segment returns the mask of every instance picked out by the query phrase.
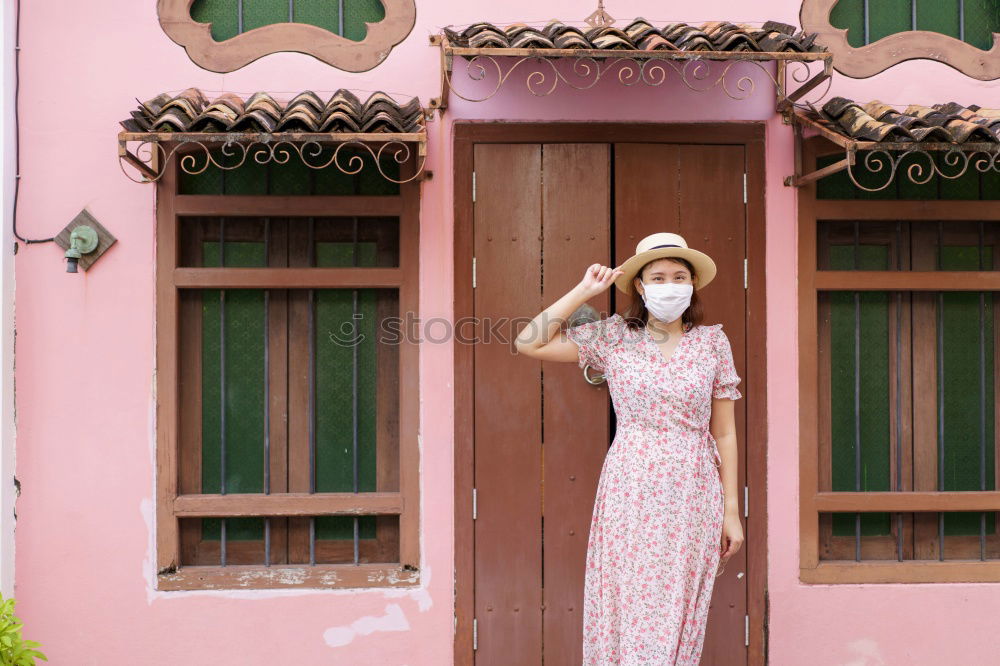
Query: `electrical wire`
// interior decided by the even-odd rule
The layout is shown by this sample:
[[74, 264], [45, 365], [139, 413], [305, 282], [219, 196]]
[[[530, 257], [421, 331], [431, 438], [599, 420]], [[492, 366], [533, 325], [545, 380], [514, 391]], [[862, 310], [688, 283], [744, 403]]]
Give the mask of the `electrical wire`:
[[55, 237], [43, 239], [28, 239], [19, 235], [17, 229], [17, 220], [20, 174], [20, 161], [19, 157], [20, 151], [19, 102], [19, 90], [20, 18], [21, 0], [17, 0], [15, 19], [15, 48], [14, 71], [14, 91], [13, 110], [14, 116], [15, 170], [14, 191], [12, 215], [13, 236], [26, 244], [50, 242], [54, 241]]

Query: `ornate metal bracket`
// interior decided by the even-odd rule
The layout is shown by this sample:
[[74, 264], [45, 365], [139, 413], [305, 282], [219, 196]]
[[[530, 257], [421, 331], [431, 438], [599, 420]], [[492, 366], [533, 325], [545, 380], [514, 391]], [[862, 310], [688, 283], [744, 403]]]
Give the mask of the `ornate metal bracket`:
[[[286, 164], [294, 155], [306, 166], [313, 169], [335, 168], [348, 176], [358, 173], [372, 163], [383, 178], [395, 183], [405, 183], [431, 174], [424, 171], [426, 156], [426, 133], [416, 133], [140, 133], [120, 132], [118, 141], [120, 165], [126, 176], [135, 182], [145, 183], [158, 181], [175, 155], [181, 170], [192, 175], [204, 172], [210, 165], [225, 170], [237, 169], [252, 159], [256, 164]], [[392, 163], [403, 166], [413, 163], [413, 173], [397, 179], [387, 173], [384, 166]], [[126, 168], [126, 164], [139, 173], [138, 179]], [[223, 158], [218, 160], [212, 149], [216, 147]], [[365, 153], [372, 157], [370, 161], [361, 156]]]
[[[754, 94], [757, 84], [751, 75], [733, 68], [739, 63], [750, 63], [764, 73], [775, 87], [779, 112], [788, 113], [807, 94], [831, 79], [832, 57], [826, 52], [671, 51], [528, 48], [473, 48], [452, 46], [444, 34], [431, 35], [430, 44], [441, 49], [441, 95], [430, 100], [429, 108], [444, 111], [450, 94], [471, 102], [483, 102], [495, 96], [518, 69], [527, 70], [526, 85], [529, 92], [540, 97], [552, 94], [561, 84], [579, 91], [591, 89], [607, 76], [616, 76], [621, 85], [658, 87], [675, 77], [691, 91], [704, 92], [720, 87], [730, 99], [743, 100]], [[489, 80], [492, 84], [484, 95], [467, 95], [454, 88], [455, 56], [465, 60], [466, 79], [475, 82]], [[777, 61], [777, 71], [774, 75], [764, 63]], [[821, 70], [815, 74], [809, 66], [816, 61], [822, 63]], [[558, 66], [563, 61], [571, 61], [571, 66]], [[800, 84], [791, 92], [789, 83]]]
[[[958, 179], [967, 173], [970, 167], [981, 173], [993, 171], [1000, 173], [1000, 143], [879, 142], [859, 141], [845, 137], [808, 118], [795, 114], [795, 173], [785, 178], [784, 185], [799, 187], [845, 170], [853, 185], [864, 191], [873, 192], [884, 190], [892, 184], [898, 172], [904, 172], [911, 183], [918, 185], [926, 184], [935, 176], [949, 180]], [[808, 128], [844, 149], [844, 159], [806, 174], [802, 174], [801, 154], [802, 128]], [[859, 166], [869, 174], [881, 175], [885, 181], [873, 187], [862, 184], [857, 178]], [[943, 155], [940, 161], [935, 159], [935, 153]]]

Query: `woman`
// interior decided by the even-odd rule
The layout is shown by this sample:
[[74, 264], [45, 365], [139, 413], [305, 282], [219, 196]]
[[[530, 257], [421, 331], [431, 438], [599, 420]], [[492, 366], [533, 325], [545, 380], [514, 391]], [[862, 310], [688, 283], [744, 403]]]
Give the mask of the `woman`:
[[[596, 494], [586, 560], [583, 649], [585, 666], [616, 664], [698, 665], [714, 581], [744, 542], [737, 497], [737, 450], [733, 401], [741, 397], [730, 344], [721, 324], [703, 325], [697, 292], [712, 281], [717, 271], [712, 258], [691, 248], [676, 233], [657, 233], [640, 240], [635, 255], [614, 269], [594, 263], [579, 284], [540, 314], [517, 336], [517, 352], [544, 361], [574, 361], [604, 372], [617, 418], [616, 434], [604, 462]], [[608, 288], [611, 282], [634, 298], [630, 311], [574, 327], [549, 340], [580, 305]], [[532, 331], [544, 331], [540, 339], [533, 339]]]

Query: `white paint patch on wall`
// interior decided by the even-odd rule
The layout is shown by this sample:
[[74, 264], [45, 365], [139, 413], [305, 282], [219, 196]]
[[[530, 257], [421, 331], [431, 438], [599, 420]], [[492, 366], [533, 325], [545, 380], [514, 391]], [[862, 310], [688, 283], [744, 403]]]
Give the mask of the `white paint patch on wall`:
[[850, 642], [846, 647], [850, 656], [848, 661], [843, 662], [842, 666], [887, 666], [887, 662], [882, 655], [877, 642], [873, 639], [860, 639]]
[[380, 617], [370, 616], [364, 616], [356, 620], [349, 625], [329, 628], [324, 632], [323, 637], [326, 644], [332, 647], [339, 647], [349, 644], [359, 635], [367, 635], [377, 631], [408, 631], [410, 626], [401, 607], [397, 604], [387, 604], [384, 615]]
[[421, 587], [414, 589], [389, 589], [385, 591], [385, 598], [394, 598], [405, 597], [417, 602], [420, 611], [425, 612], [429, 611], [433, 605], [432, 598], [429, 589], [431, 578], [431, 567], [425, 565], [421, 572]]

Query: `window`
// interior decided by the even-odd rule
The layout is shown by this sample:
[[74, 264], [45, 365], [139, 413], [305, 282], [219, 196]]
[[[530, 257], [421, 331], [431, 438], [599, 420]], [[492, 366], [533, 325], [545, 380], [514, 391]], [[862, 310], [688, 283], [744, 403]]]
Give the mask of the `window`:
[[[1000, 209], [994, 175], [970, 171], [960, 178], [916, 185], [899, 178], [895, 191], [870, 194], [854, 187], [843, 173], [803, 187], [800, 202], [800, 255], [801, 481], [802, 485], [801, 578], [808, 582], [928, 582], [1000, 580], [999, 492], [997, 488], [1000, 371], [996, 359], [1000, 341]], [[804, 143], [806, 164], [816, 159], [817, 140]]]
[[305, 53], [342, 70], [356, 72], [371, 70], [385, 59], [393, 47], [401, 42], [411, 31], [415, 21], [415, 0], [269, 0], [252, 2], [244, 0], [161, 0], [158, 6], [160, 24], [173, 41], [185, 47], [189, 56], [199, 66], [217, 72], [233, 71], [267, 54], [285, 51]]
[[191, 6], [191, 16], [196, 22], [210, 24], [212, 37], [218, 43], [259, 27], [289, 23], [296, 23], [312, 25], [354, 41], [362, 41], [367, 34], [366, 23], [377, 23], [385, 18], [384, 8], [379, 0], [289, 0], [245, 3], [239, 0], [195, 0]]
[[419, 584], [417, 449], [417, 350], [402, 324], [417, 312], [417, 183], [391, 184], [370, 167], [350, 177], [333, 168], [314, 170], [297, 162], [258, 164], [252, 159], [231, 172], [212, 167], [194, 176], [184, 173], [173, 164], [158, 184], [157, 257], [158, 589], [393, 586]]
[[979, 49], [988, 50], [993, 46], [992, 33], [1000, 31], [1000, 0], [983, 0], [967, 2], [956, 0], [839, 0], [830, 13], [831, 24], [836, 28], [847, 28], [847, 40], [851, 46], [858, 47], [873, 43], [890, 35], [918, 30], [939, 33], [965, 42]]
[[828, 47], [833, 54], [835, 68], [845, 75], [860, 78], [869, 77], [903, 61], [918, 58], [931, 59], [949, 64], [970, 77], [985, 80], [1000, 78], [1000, 48], [994, 48], [993, 33], [1000, 32], [1000, 0], [982, 0], [966, 2], [962, 0], [804, 0], [800, 17], [804, 30], [820, 33], [817, 41]]

